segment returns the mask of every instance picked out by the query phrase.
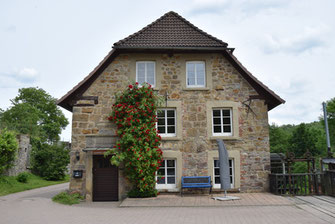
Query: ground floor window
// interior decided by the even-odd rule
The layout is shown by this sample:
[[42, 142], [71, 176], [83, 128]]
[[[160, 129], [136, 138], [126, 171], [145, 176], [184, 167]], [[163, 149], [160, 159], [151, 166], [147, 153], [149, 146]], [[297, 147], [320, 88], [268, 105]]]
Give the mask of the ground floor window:
[[176, 160], [174, 159], [164, 159], [158, 171], [157, 172], [156, 178], [157, 182], [156, 187], [158, 189], [169, 189], [176, 188]]
[[[220, 180], [220, 166], [219, 161], [218, 159], [214, 159], [214, 188], [219, 188], [221, 187]], [[234, 188], [234, 161], [233, 159], [229, 159], [229, 168], [230, 178], [231, 188]]]

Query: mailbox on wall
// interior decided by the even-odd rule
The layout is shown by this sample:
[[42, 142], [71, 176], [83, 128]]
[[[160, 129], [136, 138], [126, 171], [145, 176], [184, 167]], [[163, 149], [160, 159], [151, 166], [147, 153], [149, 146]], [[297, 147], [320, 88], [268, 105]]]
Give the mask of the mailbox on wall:
[[74, 170], [73, 173], [73, 177], [76, 178], [82, 178], [83, 171], [81, 170]]

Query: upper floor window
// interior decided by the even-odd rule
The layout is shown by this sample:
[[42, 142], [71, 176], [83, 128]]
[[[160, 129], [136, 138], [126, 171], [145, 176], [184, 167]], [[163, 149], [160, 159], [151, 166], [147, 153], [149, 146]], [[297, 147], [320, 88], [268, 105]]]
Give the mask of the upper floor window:
[[174, 109], [158, 109], [157, 114], [157, 129], [159, 133], [162, 137], [172, 137], [176, 136], [176, 110]]
[[153, 61], [139, 61], [137, 62], [136, 63], [136, 83], [137, 81], [140, 85], [144, 83], [147, 83], [153, 86], [155, 86], [155, 62]]
[[232, 110], [228, 108], [217, 108], [212, 110], [213, 131], [213, 136], [232, 136]]
[[187, 87], [205, 87], [206, 85], [206, 81], [205, 83], [206, 78], [205, 69], [205, 62], [201, 61], [191, 61], [186, 63], [186, 79]]

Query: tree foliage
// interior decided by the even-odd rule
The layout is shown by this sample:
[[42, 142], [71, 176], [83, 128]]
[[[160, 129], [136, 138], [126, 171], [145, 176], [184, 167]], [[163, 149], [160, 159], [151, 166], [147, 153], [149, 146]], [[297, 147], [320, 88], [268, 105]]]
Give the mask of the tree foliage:
[[33, 146], [32, 153], [32, 159], [31, 161], [32, 171], [43, 178], [47, 180], [60, 180], [64, 179], [67, 170], [67, 166], [69, 162], [69, 149], [62, 144], [58, 143], [50, 144], [46, 143], [42, 143], [37, 140], [33, 140], [32, 145]]
[[139, 87], [137, 83], [134, 85], [130, 85], [121, 95], [117, 96], [115, 104], [113, 106], [109, 119], [117, 125], [117, 134], [120, 138], [115, 148], [106, 154], [113, 154], [111, 161], [113, 165], [119, 165], [123, 163], [125, 167], [125, 173], [127, 177], [133, 185], [133, 189], [129, 194], [133, 196], [142, 197], [155, 196], [156, 194], [155, 186], [156, 182], [155, 178], [155, 174], [159, 167], [162, 161], [162, 152], [159, 148], [161, 138], [157, 133], [155, 126], [156, 120], [156, 111], [159, 99], [155, 95], [150, 85], [146, 85]]
[[8, 109], [1, 113], [0, 120], [1, 127], [6, 127], [11, 130], [15, 130], [19, 133], [25, 134], [29, 134], [34, 137], [38, 137], [43, 142], [47, 141], [52, 142], [59, 140], [59, 135], [64, 128], [68, 125], [68, 121], [60, 109], [56, 106], [56, 99], [49, 95], [47, 92], [40, 88], [34, 88], [25, 88], [19, 89], [19, 94], [15, 98], [11, 100], [12, 106]]
[[16, 157], [18, 146], [18, 144], [14, 133], [9, 131], [5, 129], [3, 129], [0, 133], [0, 173], [1, 175], [4, 171], [13, 166], [13, 163]]

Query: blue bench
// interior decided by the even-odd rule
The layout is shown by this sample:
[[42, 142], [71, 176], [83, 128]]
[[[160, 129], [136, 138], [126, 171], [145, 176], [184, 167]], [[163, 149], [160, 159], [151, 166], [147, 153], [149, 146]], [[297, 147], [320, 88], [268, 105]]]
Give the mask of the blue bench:
[[210, 188], [209, 194], [210, 194], [212, 190], [211, 177], [209, 176], [182, 176], [181, 189], [182, 187], [181, 194], [183, 194], [183, 189], [186, 188]]

